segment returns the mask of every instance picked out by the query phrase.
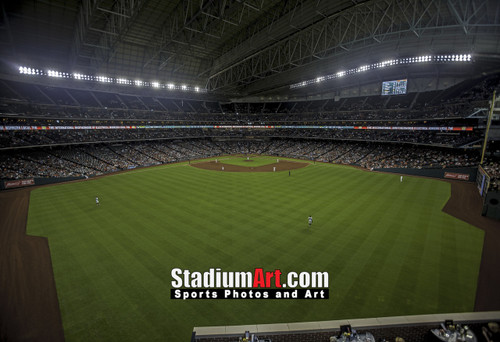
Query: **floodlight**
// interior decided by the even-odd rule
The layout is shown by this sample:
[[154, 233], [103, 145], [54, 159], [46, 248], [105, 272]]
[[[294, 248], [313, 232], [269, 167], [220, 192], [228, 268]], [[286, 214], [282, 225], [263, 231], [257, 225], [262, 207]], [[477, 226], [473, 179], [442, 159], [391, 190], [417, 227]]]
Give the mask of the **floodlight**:
[[142, 86], [143, 84], [143, 82], [139, 80], [136, 80], [135, 83], [136, 86]]
[[187, 88], [187, 86], [186, 85], [182, 85], [181, 88], [182, 90], [186, 90]]
[[175, 85], [171, 83], [170, 83], [167, 85], [168, 89], [174, 89], [175, 87]]
[[157, 88], [161, 87], [160, 86], [159, 82], [153, 82], [151, 83], [152, 87]]

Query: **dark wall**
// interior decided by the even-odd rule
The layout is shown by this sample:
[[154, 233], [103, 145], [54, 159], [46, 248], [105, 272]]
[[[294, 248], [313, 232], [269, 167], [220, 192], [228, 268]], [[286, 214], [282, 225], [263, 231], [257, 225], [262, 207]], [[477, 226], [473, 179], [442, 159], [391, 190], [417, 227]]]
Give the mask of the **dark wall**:
[[[375, 171], [379, 171], [392, 173], [403, 174], [436, 178], [440, 178], [443, 179], [445, 172], [449, 172], [465, 174], [469, 174], [469, 181], [473, 182], [476, 180], [477, 168], [459, 168], [419, 169], [395, 168], [388, 169], [375, 169]], [[84, 179], [84, 177], [62, 177], [60, 178], [35, 178], [35, 185], [41, 185], [52, 184], [69, 181], [80, 179]], [[0, 190], [4, 190], [4, 182], [0, 180]]]
[[[41, 185], [53, 184], [58, 183], [76, 180], [82, 179], [86, 178], [82, 176], [79, 177], [67, 177], [39, 178], [34, 178], [34, 182], [35, 182], [34, 186]], [[5, 190], [5, 188], [4, 181], [0, 181], [0, 190]], [[9, 189], [18, 189], [21, 187], [14, 187]]]
[[398, 168], [378, 169], [374, 169], [375, 171], [379, 171], [391, 173], [404, 174], [418, 176], [423, 176], [427, 177], [444, 179], [445, 172], [460, 173], [469, 175], [469, 180], [467, 181], [474, 182], [476, 179], [477, 169], [476, 167], [472, 168], [426, 168], [420, 169]]
[[484, 201], [483, 208], [483, 216], [484, 216], [500, 220], [500, 192], [491, 190], [489, 190]]
[[82, 176], [81, 176], [79, 177], [69, 177], [49, 178], [35, 178], [35, 185], [43, 185], [52, 184], [82, 179], [86, 178]]

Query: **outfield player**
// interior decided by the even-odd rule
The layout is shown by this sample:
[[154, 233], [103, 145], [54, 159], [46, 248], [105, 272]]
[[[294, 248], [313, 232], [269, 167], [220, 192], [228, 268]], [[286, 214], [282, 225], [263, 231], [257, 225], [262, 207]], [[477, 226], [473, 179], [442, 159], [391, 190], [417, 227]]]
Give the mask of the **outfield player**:
[[95, 198], [96, 202], [96, 205], [99, 206], [100, 205], [99, 200], [99, 198], [97, 197]]
[[313, 219], [311, 215], [308, 217], [308, 225], [311, 226], [313, 222]]
[[400, 176], [400, 181], [402, 184], [403, 178], [403, 176]]

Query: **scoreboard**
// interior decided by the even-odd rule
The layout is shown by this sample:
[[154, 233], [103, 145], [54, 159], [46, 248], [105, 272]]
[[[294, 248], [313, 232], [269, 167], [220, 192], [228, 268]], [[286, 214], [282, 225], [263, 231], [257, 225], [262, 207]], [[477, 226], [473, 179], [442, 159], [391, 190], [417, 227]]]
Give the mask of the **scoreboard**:
[[406, 94], [407, 92], [407, 79], [402, 79], [400, 80], [384, 81], [382, 84], [382, 91], [381, 95], [393, 95]]

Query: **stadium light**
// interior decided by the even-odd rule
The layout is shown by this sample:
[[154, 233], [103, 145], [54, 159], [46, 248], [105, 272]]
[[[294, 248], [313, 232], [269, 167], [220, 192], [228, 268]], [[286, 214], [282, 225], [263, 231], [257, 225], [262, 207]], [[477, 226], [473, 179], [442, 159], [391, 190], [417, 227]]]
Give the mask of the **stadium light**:
[[39, 75], [41, 72], [41, 70], [34, 68], [27, 67], [23, 66], [19, 66], [18, 69], [18, 70], [20, 74], [33, 75]]
[[166, 88], [171, 90], [180, 89], [184, 91], [191, 91], [199, 93], [201, 92], [206, 93], [208, 89], [197, 86], [193, 87], [188, 85], [176, 86], [172, 83], [167, 84], [163, 84], [157, 81], [152, 81], [130, 80], [123, 78], [115, 78], [102, 75], [97, 76], [81, 74], [82, 73], [69, 73], [57, 71], [52, 69], [44, 70], [23, 66], [18, 66], [17, 69], [19, 74], [28, 75], [44, 76], [46, 77], [63, 78], [88, 81], [92, 82], [109, 83], [123, 85], [132, 85], [156, 88]]
[[97, 76], [97, 81], [104, 83], [110, 83], [111, 81], [111, 79], [107, 77], [103, 76]]
[[61, 73], [57, 71], [52, 70], [48, 70], [48, 72], [47, 72], [49, 77], [55, 77], [57, 78], [62, 77]]
[[454, 54], [452, 55], [437, 55], [433, 56], [431, 55], [410, 57], [388, 60], [381, 62], [361, 66], [344, 71], [340, 71], [336, 73], [323, 76], [319, 76], [314, 79], [303, 81], [290, 85], [289, 88], [292, 89], [304, 87], [324, 80], [329, 80], [342, 77], [346, 75], [350, 75], [371, 70], [382, 68], [389, 66], [405, 64], [424, 63], [432, 62], [437, 63], [450, 62], [454, 63], [459, 62], [471, 62], [473, 57], [469, 54]]

